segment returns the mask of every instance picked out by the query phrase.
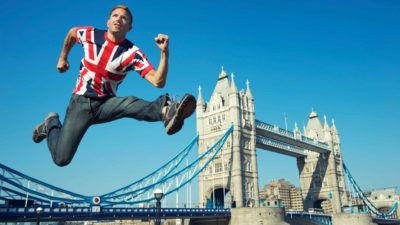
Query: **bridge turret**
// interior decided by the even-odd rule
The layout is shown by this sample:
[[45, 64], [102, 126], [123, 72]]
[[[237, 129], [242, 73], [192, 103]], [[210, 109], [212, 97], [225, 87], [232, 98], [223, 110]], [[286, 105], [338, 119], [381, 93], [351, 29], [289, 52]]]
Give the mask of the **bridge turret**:
[[335, 125], [335, 121], [336, 120], [332, 119], [332, 125], [331, 129], [333, 136], [333, 141], [336, 143], [340, 144], [340, 140], [339, 133]]
[[249, 87], [250, 83], [247, 79], [246, 84], [246, 95], [248, 99], [250, 99], [254, 100], [253, 96], [250, 90], [250, 85]]
[[204, 101], [203, 100], [201, 90], [201, 86], [199, 86], [198, 90], [198, 94], [196, 110], [196, 118], [197, 128], [199, 133], [204, 133], [204, 125], [203, 127], [204, 121], [203, 123], [204, 117], [204, 113], [206, 109], [206, 105]]
[[304, 135], [315, 140], [313, 141], [321, 141], [327, 143], [332, 152], [325, 154], [310, 152], [306, 158], [302, 159], [298, 159], [298, 165], [300, 173], [300, 181], [302, 188], [304, 200], [304, 208], [307, 209], [312, 207], [317, 208], [322, 207], [325, 212], [338, 213], [342, 212], [342, 203], [346, 203], [347, 201], [344, 178], [343, 179], [342, 160], [340, 145], [335, 140], [337, 131], [335, 126], [329, 127], [326, 117], [324, 115], [324, 125], [319, 121], [317, 113], [312, 110]]
[[199, 86], [198, 90], [197, 107], [196, 106], [197, 110], [197, 116], [202, 116], [202, 115], [205, 110], [205, 103], [202, 97], [201, 88], [201, 86]]
[[327, 122], [327, 118], [325, 114], [324, 116], [324, 128], [323, 126], [324, 132], [324, 139], [326, 143], [330, 144], [331, 140], [332, 142], [332, 137], [331, 130]]
[[247, 94], [243, 91], [239, 93], [236, 86], [233, 73], [230, 81], [223, 67], [218, 76], [218, 80], [210, 99], [208, 103], [204, 104], [204, 100], [199, 90], [198, 108], [205, 105], [205, 111], [198, 110], [197, 121], [199, 136], [199, 155], [215, 143], [215, 142], [232, 123], [234, 128], [232, 133], [221, 150], [221, 154], [218, 154], [209, 166], [199, 176], [199, 201], [202, 206], [213, 204], [217, 207], [225, 206], [226, 207], [234, 206], [238, 207], [255, 206], [259, 206], [258, 176], [256, 154], [255, 124], [254, 99], [250, 92], [249, 85], [247, 85]]

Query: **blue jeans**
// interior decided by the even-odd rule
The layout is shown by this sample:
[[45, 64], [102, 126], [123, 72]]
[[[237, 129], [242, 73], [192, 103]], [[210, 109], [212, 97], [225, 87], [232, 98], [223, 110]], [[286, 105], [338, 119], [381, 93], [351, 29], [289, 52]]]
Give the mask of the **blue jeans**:
[[168, 99], [168, 95], [163, 95], [154, 101], [150, 102], [132, 96], [126, 97], [112, 97], [104, 99], [96, 99], [90, 98], [80, 95], [73, 94], [69, 103], [63, 125], [58, 119], [54, 119], [49, 122], [47, 138], [47, 143], [54, 162], [59, 166], [64, 166], [69, 164], [74, 156], [79, 144], [85, 133], [91, 125], [109, 122], [115, 120], [122, 118], [131, 118], [142, 121], [154, 122], [162, 120], [162, 109]]

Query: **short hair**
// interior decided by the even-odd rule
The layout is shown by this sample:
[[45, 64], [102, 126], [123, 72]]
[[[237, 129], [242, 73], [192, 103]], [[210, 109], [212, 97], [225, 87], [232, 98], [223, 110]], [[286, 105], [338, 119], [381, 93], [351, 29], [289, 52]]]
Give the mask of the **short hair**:
[[109, 17], [110, 15], [110, 18], [114, 10], [119, 9], [117, 8], [123, 9], [127, 12], [130, 18], [130, 22], [131, 26], [132, 24], [133, 17], [131, 12], [128, 7], [128, 6], [121, 4], [122, 5], [118, 5], [116, 6], [111, 9]]

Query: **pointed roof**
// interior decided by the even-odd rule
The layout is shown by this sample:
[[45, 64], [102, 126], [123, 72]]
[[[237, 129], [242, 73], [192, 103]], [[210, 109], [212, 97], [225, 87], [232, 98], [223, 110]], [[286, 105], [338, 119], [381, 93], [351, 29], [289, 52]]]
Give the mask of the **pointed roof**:
[[310, 119], [317, 117], [318, 117], [317, 113], [315, 112], [313, 108], [312, 107], [312, 112], [310, 113], [309, 118]]
[[211, 98], [216, 95], [218, 94], [219, 95], [224, 99], [226, 100], [227, 99], [230, 88], [228, 77], [223, 67], [222, 68], [220, 74], [219, 74], [217, 83], [215, 87], [212, 95]]
[[253, 99], [253, 98], [252, 94], [250, 90], [250, 85], [249, 87], [250, 83], [247, 79], [246, 81], [246, 95], [249, 99]]
[[223, 65], [221, 68], [221, 71], [219, 75], [218, 80], [220, 80], [228, 77], [226, 72], [225, 71]]
[[317, 138], [317, 137], [314, 136], [316, 135], [318, 136], [318, 139], [322, 139], [324, 136], [324, 131], [321, 123], [318, 117], [317, 113], [312, 110], [312, 111], [310, 114], [308, 123], [305, 130], [305, 134], [311, 138]]

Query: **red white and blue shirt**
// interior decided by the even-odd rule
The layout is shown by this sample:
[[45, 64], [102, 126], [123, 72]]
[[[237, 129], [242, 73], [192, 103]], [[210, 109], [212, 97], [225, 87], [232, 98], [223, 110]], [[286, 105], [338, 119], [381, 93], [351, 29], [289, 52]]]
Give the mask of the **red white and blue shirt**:
[[77, 27], [75, 31], [76, 33], [76, 42], [82, 44], [84, 51], [84, 56], [81, 62], [79, 75], [76, 86], [73, 93], [90, 97], [98, 98], [116, 96], [117, 89], [129, 71], [133, 70], [138, 72], [143, 77], [154, 68], [143, 53], [139, 49], [138, 47], [126, 39], [119, 43], [111, 41], [107, 36], [107, 31], [98, 29], [91, 27]]

